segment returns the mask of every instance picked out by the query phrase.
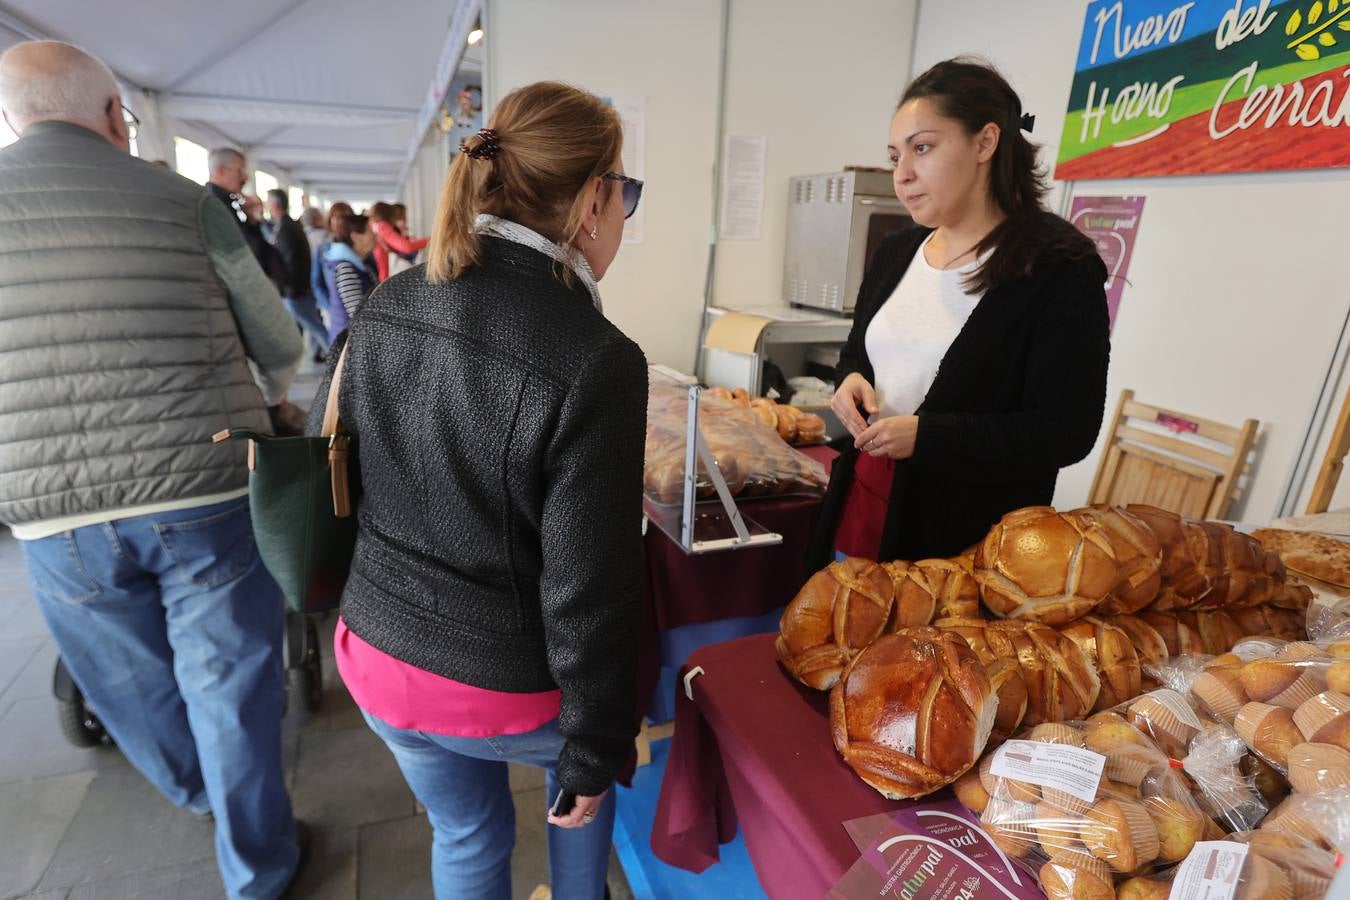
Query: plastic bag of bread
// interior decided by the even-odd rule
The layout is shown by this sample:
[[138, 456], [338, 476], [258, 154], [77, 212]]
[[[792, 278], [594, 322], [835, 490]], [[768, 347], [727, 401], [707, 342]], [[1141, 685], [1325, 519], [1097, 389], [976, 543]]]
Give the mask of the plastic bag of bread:
[[998, 704], [984, 667], [969, 646], [955, 635], [924, 627], [881, 637], [852, 659], [830, 694], [830, 723], [834, 744], [842, 759], [867, 783], [888, 799], [920, 797], [951, 783], [973, 766], [986, 746]]
[[890, 572], [874, 562], [858, 557], [833, 563], [811, 577], [784, 610], [775, 647], [780, 661], [792, 676], [802, 683], [817, 690], [827, 690], [834, 686], [849, 661], [881, 635], [890, 621], [894, 604], [894, 581]]
[[1082, 719], [1094, 709], [1101, 689], [1101, 679], [1096, 669], [1073, 639], [1047, 626], [1032, 622], [1009, 620], [953, 619], [938, 619], [933, 625], [961, 636], [993, 673], [995, 663], [1000, 661], [1014, 664], [1022, 676], [1020, 682], [1011, 676], [999, 686], [999, 734], [1004, 737], [1019, 726], [1011, 714], [1020, 704], [1020, 698], [1025, 695], [1025, 709], [1019, 724], [1029, 727], [1043, 722]]
[[825, 440], [825, 420], [819, 416], [789, 405], [780, 404], [767, 397], [751, 398], [744, 388], [730, 389], [714, 386], [704, 392], [709, 396], [752, 411], [767, 425], [774, 428], [783, 440], [795, 446], [818, 444]]
[[1139, 875], [1121, 881], [1115, 900], [1283, 900], [1318, 900], [1325, 896], [1336, 873], [1335, 856], [1304, 841], [1284, 836], [1273, 836], [1262, 831], [1254, 831], [1197, 843], [1184, 861], [1165, 871]]
[[1350, 787], [1338, 787], [1318, 791], [1293, 794], [1272, 810], [1260, 826], [1263, 831], [1288, 833], [1299, 837], [1321, 848], [1343, 854], [1350, 853]]
[[1040, 724], [984, 756], [974, 773], [968, 773], [953, 786], [959, 800], [981, 815], [982, 826], [1006, 853], [1038, 866], [1043, 888], [1050, 897], [1092, 896], [1104, 889], [1111, 897], [1115, 880], [1180, 862], [1214, 827], [1194, 801], [1184, 780], [1171, 769], [1168, 759], [1146, 736], [1115, 713], [1099, 713], [1082, 722]]
[[[823, 466], [788, 446], [773, 427], [752, 410], [747, 399], [745, 407], [704, 393], [699, 400], [699, 425], [716, 463], [733, 497], [754, 497], [787, 494], [822, 494], [827, 481]], [[678, 504], [683, 498], [688, 404], [687, 390], [681, 387], [657, 385], [650, 387], [643, 487], [650, 498], [661, 504]], [[695, 484], [699, 499], [710, 499], [716, 492], [701, 462]]]
[[1103, 524], [1085, 517], [1058, 513], [1051, 507], [1026, 507], [1009, 513], [993, 526], [977, 550], [974, 569], [985, 605], [998, 616], [1061, 626], [1087, 614], [1112, 595], [1121, 577], [1112, 539]]

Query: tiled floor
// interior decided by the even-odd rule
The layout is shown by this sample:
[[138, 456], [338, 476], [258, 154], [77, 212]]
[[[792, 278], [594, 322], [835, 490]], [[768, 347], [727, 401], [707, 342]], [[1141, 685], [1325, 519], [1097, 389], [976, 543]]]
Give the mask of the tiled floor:
[[[214, 859], [212, 825], [170, 805], [112, 748], [78, 749], [65, 742], [50, 687], [56, 654], [28, 590], [18, 544], [0, 527], [0, 898], [55, 900], [164, 900], [224, 897]], [[328, 655], [333, 619], [329, 616], [323, 627], [325, 693], [320, 712], [305, 722], [293, 711], [286, 723], [286, 763], [295, 813], [310, 825], [315, 838], [298, 889], [299, 896], [325, 900], [431, 898], [429, 866], [430, 829], [385, 747], [365, 726], [333, 669]], [[542, 771], [521, 769], [511, 772], [519, 826], [512, 873], [515, 897], [526, 898], [547, 876], [543, 818], [545, 805]], [[615, 857], [611, 857], [610, 888], [615, 899], [632, 897]], [[313, 391], [312, 372], [292, 395], [306, 400]]]

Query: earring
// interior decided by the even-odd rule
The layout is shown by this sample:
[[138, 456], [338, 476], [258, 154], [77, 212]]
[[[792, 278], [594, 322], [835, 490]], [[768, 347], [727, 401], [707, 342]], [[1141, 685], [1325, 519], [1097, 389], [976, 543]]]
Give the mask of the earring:
[[598, 232], [598, 225], [591, 230], [590, 237], [593, 241], [597, 238]]

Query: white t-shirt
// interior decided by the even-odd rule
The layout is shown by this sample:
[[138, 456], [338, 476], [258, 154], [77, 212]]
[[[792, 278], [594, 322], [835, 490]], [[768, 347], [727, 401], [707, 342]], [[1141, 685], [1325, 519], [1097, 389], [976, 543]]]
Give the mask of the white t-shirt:
[[912, 415], [923, 401], [936, 376], [940, 362], [983, 295], [964, 292], [963, 282], [985, 257], [958, 269], [942, 270], [932, 266], [923, 254], [931, 235], [920, 247], [894, 292], [882, 305], [869, 325], [865, 337], [865, 349], [874, 369], [879, 417]]

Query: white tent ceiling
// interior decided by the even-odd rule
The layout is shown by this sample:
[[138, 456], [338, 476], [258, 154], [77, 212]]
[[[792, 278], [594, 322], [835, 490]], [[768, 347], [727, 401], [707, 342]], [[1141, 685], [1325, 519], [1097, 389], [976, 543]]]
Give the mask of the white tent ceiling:
[[256, 165], [289, 175], [289, 179], [328, 196], [393, 197], [416, 134], [419, 115], [443, 55], [458, 0], [403, 0], [392, 4], [361, 0], [122, 0], [114, 4], [89, 0], [0, 0], [0, 49], [29, 37], [48, 37], [77, 43], [106, 61], [128, 88], [153, 91], [170, 132], [210, 145], [231, 144], [244, 148]]

